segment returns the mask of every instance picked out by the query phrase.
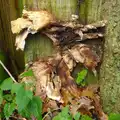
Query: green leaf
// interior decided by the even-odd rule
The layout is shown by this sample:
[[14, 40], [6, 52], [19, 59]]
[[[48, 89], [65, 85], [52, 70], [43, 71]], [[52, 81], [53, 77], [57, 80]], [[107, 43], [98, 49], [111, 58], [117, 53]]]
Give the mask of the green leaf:
[[69, 112], [69, 107], [67, 106], [63, 108], [61, 114], [63, 116], [67, 116]]
[[83, 70], [79, 72], [76, 80], [76, 83], [79, 85], [82, 83], [85, 78], [87, 74], [87, 69], [83, 69]]
[[120, 114], [111, 113], [109, 116], [109, 119], [107, 120], [120, 120]]
[[77, 112], [74, 117], [75, 120], [79, 120], [81, 115], [79, 114], [81, 113]]
[[72, 117], [73, 116], [69, 114], [69, 107], [67, 106], [63, 108], [61, 112], [62, 113], [60, 113], [56, 116], [52, 119], [54, 120], [73, 120]]
[[10, 78], [8, 78], [4, 80], [1, 84], [0, 88], [3, 90], [11, 90], [13, 82], [14, 81]]
[[7, 94], [2, 97], [7, 101], [12, 101], [13, 100], [13, 96], [11, 94]]
[[11, 93], [13, 93], [11, 94], [16, 93], [17, 95], [18, 90], [24, 85], [20, 83], [15, 83], [13, 84], [12, 85]]
[[38, 119], [36, 120], [41, 120], [42, 118], [42, 102], [40, 98], [36, 96], [34, 96], [32, 100], [30, 102], [28, 106], [28, 108], [31, 114], [32, 115]]
[[37, 120], [42, 120], [42, 102], [40, 98], [41, 97], [34, 96], [32, 100], [31, 100], [27, 106], [21, 113], [22, 116], [26, 118], [31, 118], [29, 117], [33, 116], [37, 118]]
[[0, 90], [0, 106], [2, 104], [3, 98], [3, 92], [4, 91]]
[[4, 114], [6, 119], [8, 119], [10, 116], [10, 114], [11, 116], [16, 107], [16, 104], [14, 103], [6, 103], [4, 106]]
[[22, 117], [29, 119], [31, 118], [31, 114], [27, 106], [26, 108], [21, 111], [20, 114]]
[[91, 118], [87, 115], [82, 115], [82, 116], [81, 120], [92, 120], [92, 118]]
[[32, 70], [28, 70], [30, 71], [27, 71], [21, 74], [20, 77], [21, 78], [32, 76], [34, 76], [34, 74]]
[[18, 106], [18, 111], [20, 112], [24, 109], [25, 109], [28, 104], [32, 98], [33, 96], [33, 95], [32, 91], [26, 90], [25, 91], [24, 86], [21, 86], [17, 92], [16, 95], [16, 102]]

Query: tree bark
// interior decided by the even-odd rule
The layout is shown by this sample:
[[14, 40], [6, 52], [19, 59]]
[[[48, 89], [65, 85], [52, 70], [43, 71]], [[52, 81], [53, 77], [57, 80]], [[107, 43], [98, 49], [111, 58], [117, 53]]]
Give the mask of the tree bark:
[[[81, 4], [79, 14], [80, 12], [80, 19], [84, 24], [89, 23], [104, 19], [108, 20], [108, 23], [106, 31], [105, 43], [104, 50], [103, 61], [101, 65], [100, 74], [100, 80], [99, 78], [100, 85], [101, 95], [103, 107], [105, 111], [106, 112], [110, 113], [111, 112], [120, 112], [120, 102], [119, 104], [120, 98], [120, 71], [119, 73], [120, 67], [120, 52], [119, 48], [120, 44], [119, 36], [120, 26], [120, 19], [119, 15], [120, 11], [120, 1], [118, 0], [84, 0], [83, 4], [82, 2]], [[39, 9], [45, 9], [51, 11], [57, 18], [61, 20], [66, 21], [70, 20], [71, 15], [76, 13], [77, 7], [77, 0], [40, 0], [42, 1], [34, 0], [24, 0], [24, 6], [25, 4], [28, 9]], [[26, 57], [26, 62], [35, 58], [40, 57], [42, 53], [41, 51], [45, 51], [42, 47], [46, 44], [46, 38], [47, 40], [49, 39], [44, 36], [38, 35], [38, 36], [31, 39], [35, 39], [34, 40], [30, 40], [31, 38], [29, 38], [26, 49], [25, 53]], [[47, 47], [51, 49], [51, 43], [47, 43]], [[0, 0], [1, 2], [6, 1], [4, 0]], [[8, 29], [9, 31], [10, 29], [10, 25]], [[40, 39], [37, 41], [36, 43], [36, 39]], [[49, 55], [45, 52], [44, 54], [45, 54]], [[7, 19], [6, 17], [5, 20]]]
[[107, 30], [106, 33], [104, 51], [103, 62], [101, 66], [100, 75], [100, 83], [101, 87], [100, 92], [101, 90], [101, 95], [103, 107], [105, 111], [106, 112], [110, 113], [110, 112], [114, 113], [115, 112], [119, 112], [120, 114], [120, 32], [119, 34], [120, 28], [120, 15], [119, 17], [120, 9], [120, 1], [118, 0], [104, 0], [102, 4], [103, 10], [101, 13], [104, 18], [108, 20]]
[[82, 21], [84, 21], [86, 23], [90, 23], [98, 20], [102, 20], [104, 19], [108, 21], [108, 23], [106, 29], [106, 33], [104, 47], [104, 53], [102, 63], [100, 69], [100, 77], [99, 75], [100, 88], [102, 104], [103, 107], [105, 112], [109, 113], [118, 112], [120, 113], [120, 102], [119, 104], [120, 98], [120, 57], [120, 48], [119, 50], [120, 42], [119, 32], [120, 30], [120, 15], [119, 17], [120, 9], [120, 1], [118, 0], [85, 0], [85, 2], [83, 2], [80, 8], [80, 14]]
[[12, 19], [13, 20], [17, 18], [17, 13], [18, 15], [17, 9], [17, 5], [19, 4], [15, 4], [15, 0], [0, 0], [0, 48], [9, 56], [10, 56], [8, 65], [15, 75], [18, 75], [18, 68], [19, 70], [23, 69], [24, 65], [23, 53], [15, 51], [14, 43], [15, 41], [15, 37], [12, 33], [11, 31], [11, 27], [10, 23]]
[[[68, 0], [70, 1], [66, 0], [40, 0], [42, 1], [37, 0], [33, 0], [27, 1], [29, 0], [24, 0], [24, 6], [26, 6], [26, 9], [31, 10], [38, 10], [43, 9], [41, 10], [46, 10], [52, 13], [58, 20], [67, 21], [71, 20], [72, 13], [73, 14], [75, 14], [77, 9], [77, 0]], [[52, 43], [50, 39], [44, 35], [38, 34], [34, 34], [36, 35], [29, 35], [26, 41], [25, 56], [25, 63], [28, 63], [29, 61], [33, 61], [41, 57], [45, 57], [53, 55], [53, 54], [55, 51], [55, 50]]]

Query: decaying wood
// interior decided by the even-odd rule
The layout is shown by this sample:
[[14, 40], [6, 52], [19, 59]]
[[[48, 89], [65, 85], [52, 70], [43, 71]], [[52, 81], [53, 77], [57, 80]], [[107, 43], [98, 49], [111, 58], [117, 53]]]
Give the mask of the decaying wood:
[[[17, 49], [25, 50], [24, 49], [25, 43], [25, 39], [29, 33], [31, 34], [35, 34], [36, 32], [40, 32], [50, 38], [57, 49], [57, 51], [51, 56], [46, 59], [39, 58], [39, 60], [34, 62], [33, 63], [31, 67], [35, 75], [37, 81], [36, 82], [36, 89], [35, 94], [41, 97], [44, 102], [48, 99], [52, 101], [52, 103], [56, 101], [60, 104], [65, 105], [69, 103], [73, 104], [74, 99], [82, 103], [76, 108], [76, 111], [80, 109], [85, 109], [86, 112], [87, 110], [88, 115], [92, 115], [91, 114], [90, 110], [95, 108], [98, 104], [99, 107], [101, 105], [100, 104], [97, 100], [94, 106], [92, 103], [94, 99], [95, 96], [93, 92], [86, 90], [86, 91], [79, 87], [78, 86], [75, 82], [74, 78], [72, 77], [71, 73], [76, 65], [82, 63], [85, 67], [87, 69], [94, 71], [96, 67], [100, 61], [100, 57], [95, 50], [91, 46], [84, 43], [85, 40], [97, 40], [99, 37], [100, 39], [104, 37], [104, 29], [106, 22], [107, 21], [101, 21], [97, 23], [87, 25], [83, 25], [76, 22], [75, 21], [67, 23], [57, 22], [58, 21], [51, 22], [53, 18], [52, 17], [47, 11], [41, 11], [37, 12], [33, 11], [23, 11], [23, 15], [22, 17], [23, 21], [27, 20], [27, 22], [26, 23], [18, 22], [18, 25], [17, 22], [19, 20], [12, 22], [12, 29], [13, 33], [19, 33], [16, 38], [16, 45]], [[101, 106], [98, 110], [96, 107], [96, 113], [100, 115], [100, 117], [103, 117]], [[19, 31], [15, 31], [17, 26]], [[43, 23], [41, 21], [45, 20]]]
[[[86, 40], [90, 40], [104, 37], [104, 28], [106, 24], [106, 21], [100, 21], [97, 23], [87, 25], [83, 25], [76, 23], [77, 24], [73, 23], [69, 23], [65, 24], [63, 23], [55, 24], [51, 25], [51, 27], [47, 29], [44, 33], [45, 34], [53, 40], [53, 42], [56, 42], [54, 43], [59, 42], [61, 44], [65, 44], [66, 40], [68, 44], [69, 43], [74, 42], [74, 43], [79, 41], [80, 42]], [[100, 29], [103, 28], [102, 30]]]
[[[76, 65], [76, 63], [82, 63], [87, 69], [94, 70], [97, 65], [100, 61], [100, 59], [98, 55], [87, 45], [83, 44], [79, 44], [60, 52], [61, 50], [52, 57], [50, 57], [47, 59], [41, 59], [38, 61], [34, 62], [31, 68], [33, 70], [37, 80], [36, 85], [36, 95], [41, 96], [41, 97], [43, 100], [47, 97], [57, 101], [59, 102], [63, 102], [63, 98], [62, 93], [66, 94], [69, 93], [72, 95], [70, 96], [79, 97], [81, 93], [75, 82], [73, 76], [72, 78], [71, 73], [73, 69]], [[61, 91], [61, 94], [60, 92]]]
[[[104, 28], [106, 24], [106, 21], [100, 21], [97, 23], [95, 23], [87, 25], [83, 25], [73, 21], [73, 22], [66, 23], [58, 22], [55, 19], [49, 12], [41, 10], [42, 11], [29, 11], [23, 10], [23, 12], [22, 17], [17, 19], [17, 20], [11, 22], [12, 30], [13, 33], [19, 34], [19, 36], [22, 36], [23, 32], [23, 30], [26, 32], [24, 33], [28, 33], [27, 36], [29, 33], [33, 34], [40, 31], [41, 32], [48, 36], [53, 42], [53, 44], [58, 45], [62, 46], [61, 47], [66, 45], [73, 46], [75, 43], [84, 41], [85, 40], [90, 40], [94, 39], [101, 38], [104, 36], [104, 30], [101, 28]], [[25, 44], [25, 38], [27, 37], [21, 37], [21, 39], [19, 39], [19, 43], [17, 38], [16, 40], [16, 45], [17, 49], [19, 49], [24, 50]], [[39, 30], [43, 29], [42, 30], [42, 31]], [[18, 39], [18, 36], [17, 37]]]

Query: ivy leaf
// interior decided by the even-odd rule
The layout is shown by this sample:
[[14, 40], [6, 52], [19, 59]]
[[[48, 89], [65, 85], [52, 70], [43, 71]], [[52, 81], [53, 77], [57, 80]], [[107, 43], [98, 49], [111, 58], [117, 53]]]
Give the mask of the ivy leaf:
[[88, 70], [84, 69], [78, 73], [78, 76], [76, 80], [76, 83], [79, 85], [82, 83], [85, 78], [87, 74], [87, 71]]
[[79, 114], [81, 113], [77, 112], [74, 117], [75, 120], [79, 120], [81, 115]]
[[30, 76], [34, 76], [34, 74], [32, 70], [29, 70], [25, 72], [20, 75], [20, 78], [29, 77]]
[[109, 120], [120, 120], [120, 114], [111, 113], [109, 116]]
[[0, 106], [2, 104], [3, 98], [3, 92], [4, 91], [0, 90]]
[[7, 120], [10, 116], [10, 114], [11, 116], [16, 107], [16, 104], [14, 103], [6, 103], [4, 106], [4, 111], [3, 109], [5, 117]]
[[32, 98], [33, 96], [33, 95], [32, 91], [28, 90], [26, 90], [25, 91], [24, 86], [21, 86], [17, 92], [16, 95], [16, 102], [18, 106], [18, 111], [20, 112], [24, 109], [25, 109], [28, 104]]
[[10, 78], [8, 78], [4, 80], [1, 84], [0, 88], [3, 90], [11, 90], [13, 82], [14, 81]]

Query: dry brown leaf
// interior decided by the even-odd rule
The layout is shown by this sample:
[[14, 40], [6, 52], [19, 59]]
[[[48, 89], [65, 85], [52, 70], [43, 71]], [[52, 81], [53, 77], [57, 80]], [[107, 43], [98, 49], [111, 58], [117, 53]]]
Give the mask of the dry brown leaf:
[[80, 55], [79, 49], [81, 49], [76, 46], [75, 46], [70, 49], [69, 50], [75, 61], [78, 63], [81, 62], [79, 63], [84, 63], [85, 59], [81, 54]]
[[49, 98], [50, 98], [54, 100], [56, 100], [62, 103], [63, 103], [63, 100], [62, 100], [60, 91], [61, 87], [61, 82], [59, 78], [59, 76], [55, 76], [53, 80], [52, 78], [52, 81], [47, 83], [46, 92], [46, 93], [48, 97]]
[[36, 78], [37, 78], [36, 87], [36, 95], [40, 96], [44, 98], [43, 94], [44, 96], [44, 94], [47, 95], [48, 98], [59, 101], [59, 102], [63, 102], [62, 98], [61, 97], [60, 91], [61, 87], [61, 82], [59, 78], [59, 76], [55, 76], [53, 72], [54, 69], [53, 68], [50, 64], [44, 61], [45, 62], [39, 61], [37, 62], [35, 62], [32, 67], [34, 73]]
[[73, 71], [73, 67], [74, 68], [76, 64], [74, 60], [71, 55], [67, 52], [65, 52], [62, 57], [63, 57], [64, 62], [65, 62], [68, 67], [70, 71]]
[[70, 49], [69, 50], [76, 62], [79, 62], [84, 64], [85, 66], [86, 67], [91, 70], [95, 69], [95, 68], [100, 61], [100, 59], [98, 55], [97, 55], [95, 51], [92, 50], [92, 48], [89, 48], [91, 47], [84, 44], [78, 44], [80, 45], [76, 45]]
[[93, 101], [90, 99], [86, 97], [81, 96], [79, 99], [75, 99], [74, 102], [75, 100], [74, 104], [73, 101], [70, 107], [71, 109], [70, 110], [73, 115], [77, 114], [75, 113], [79, 111], [80, 112], [83, 114], [86, 114], [91, 115], [91, 114], [90, 110], [94, 109], [94, 106], [92, 104]]
[[62, 59], [59, 64], [57, 68], [57, 74], [59, 75], [61, 82], [61, 87], [62, 87], [68, 90], [73, 96], [78, 97], [80, 96], [78, 95], [82, 94], [80, 92], [80, 88], [79, 90], [75, 82], [74, 83], [74, 79], [71, 77], [69, 69], [63, 59]]
[[58, 108], [58, 106], [55, 100], [49, 100], [51, 99], [43, 101], [43, 111], [41, 112], [45, 113], [43, 112], [48, 112], [48, 108], [49, 109], [53, 110]]
[[90, 98], [94, 98], [94, 94], [93, 91], [86, 89], [84, 89], [81, 94], [81, 96], [85, 96]]
[[83, 97], [85, 96], [81, 97], [79, 101], [80, 103], [80, 107], [84, 107], [84, 108], [89, 110], [94, 109], [94, 106], [92, 104], [93, 101], [87, 97]]
[[38, 61], [34, 63], [32, 67], [32, 69], [35, 75], [36, 79], [36, 90], [35, 94], [38, 96], [39, 96], [44, 100], [46, 97], [46, 92], [47, 80], [48, 82], [50, 78], [49, 77], [49, 67], [48, 69], [46, 64], [47, 63], [45, 63], [41, 61]]

